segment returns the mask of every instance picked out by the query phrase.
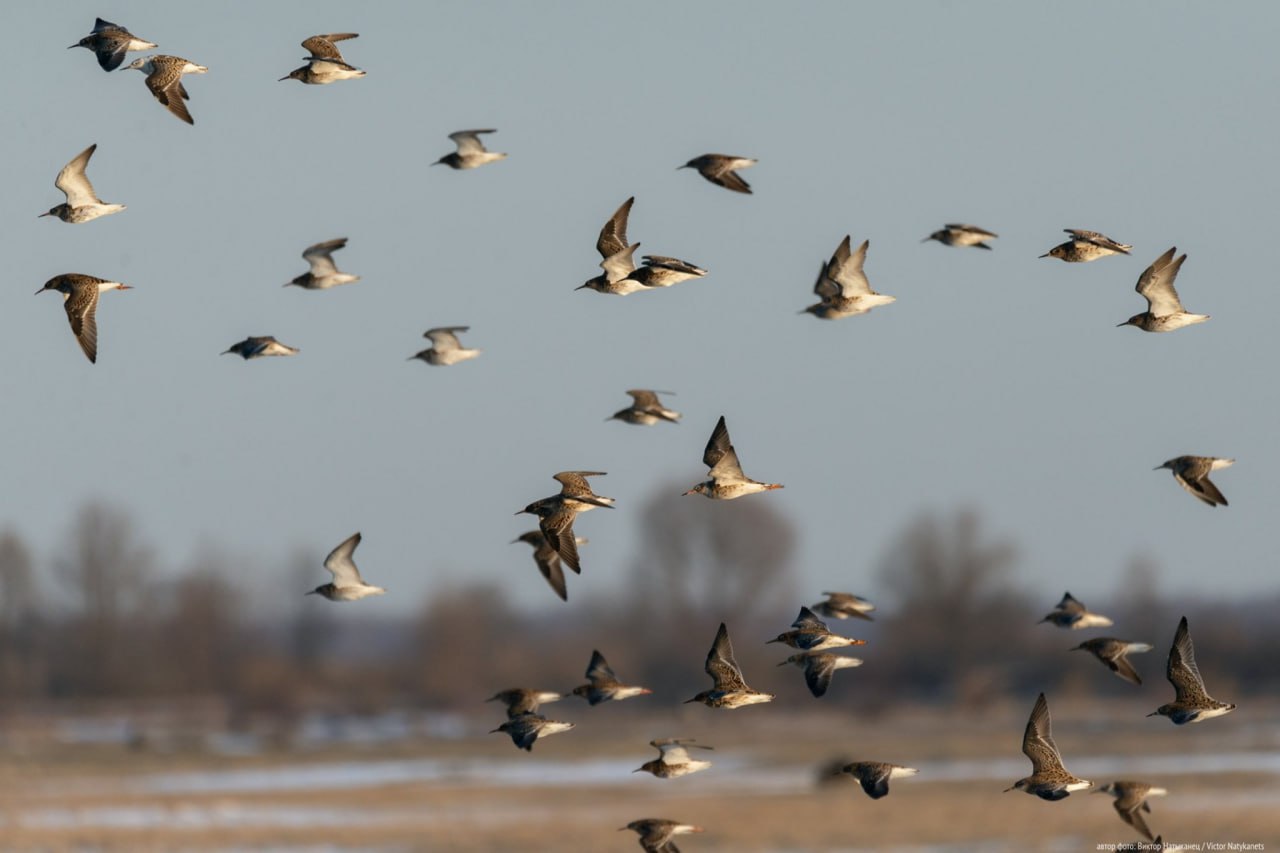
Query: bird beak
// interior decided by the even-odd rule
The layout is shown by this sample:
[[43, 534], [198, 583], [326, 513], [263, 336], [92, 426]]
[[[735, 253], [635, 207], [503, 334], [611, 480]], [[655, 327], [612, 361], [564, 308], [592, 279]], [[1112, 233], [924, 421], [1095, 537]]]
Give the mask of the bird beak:
[[1051, 253], [1046, 253], [1037, 257], [1040, 258], [1049, 257]]
[[589, 285], [585, 284], [578, 287], [574, 288], [576, 290], [583, 289], [587, 289]]
[[52, 215], [52, 213], [51, 212], [47, 212], [38, 215], [37, 218], [41, 218]]
[[694, 493], [695, 492], [691, 489], [682, 493], [682, 496], [686, 496]]
[[34, 295], [38, 295], [43, 292], [46, 288], [41, 288], [40, 290], [36, 291]]
[[318, 593], [314, 590], [305, 593], [305, 595], [317, 594]]
[[514, 539], [516, 540], [510, 540], [512, 541], [508, 544], [515, 544], [521, 541], [520, 539]]
[[292, 79], [288, 76], [287, 76], [283, 78], [279, 78], [278, 82], [286, 81], [287, 80]]
[[134, 289], [133, 287], [126, 284], [119, 284], [116, 289], [119, 290], [123, 290]]
[[1161, 466], [1157, 466], [1151, 470], [1156, 471], [1163, 469], [1166, 466], [1162, 465]]
[[[786, 665], [791, 662], [788, 660], [784, 660], [776, 665], [780, 667]], [[770, 641], [768, 642], [772, 642], [774, 641]]]
[[71, 45], [66, 49], [72, 49], [80, 46], [78, 43], [76, 44]]
[[1012, 786], [1003, 790], [1005, 791], [1003, 792], [1008, 792], [1014, 790], [1016, 786]]
[[1117, 324], [1117, 328], [1123, 327], [1129, 325], [1128, 321], [1125, 322], [1120, 324]]

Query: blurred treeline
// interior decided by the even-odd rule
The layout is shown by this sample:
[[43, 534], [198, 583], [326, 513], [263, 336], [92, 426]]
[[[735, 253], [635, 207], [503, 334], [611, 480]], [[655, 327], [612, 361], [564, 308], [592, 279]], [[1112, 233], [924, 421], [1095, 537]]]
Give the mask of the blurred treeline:
[[[199, 703], [221, 709], [211, 724], [237, 730], [261, 721], [284, 725], [312, 712], [373, 713], [396, 709], [478, 710], [478, 702], [499, 689], [518, 685], [566, 691], [579, 683], [592, 649], [601, 649], [624, 682], [650, 686], [657, 702], [674, 705], [707, 686], [702, 664], [718, 623], [725, 620], [749, 682], [803, 708], [812, 701], [793, 667], [776, 668], [791, 650], [764, 642], [787, 628], [800, 606], [820, 600], [820, 590], [799, 588], [792, 561], [795, 530], [766, 500], [676, 502], [655, 497], [641, 509], [642, 552], [635, 554], [609, 595], [592, 594], [586, 578], [571, 577], [571, 600], [563, 604], [542, 584], [526, 547], [511, 548], [510, 582], [438, 588], [414, 615], [391, 619], [359, 604], [342, 606], [299, 594], [326, 579], [314, 556], [281, 570], [279, 607], [261, 607], [261, 583], [250, 585], [229, 558], [212, 552], [184, 567], [159, 566], [126, 515], [102, 505], [87, 505], [70, 521], [62, 550], [38, 565], [18, 532], [0, 533], [0, 710], [86, 711], [125, 704]], [[1155, 649], [1132, 660], [1161, 703], [1168, 698], [1163, 666], [1179, 615], [1189, 616], [1201, 666], [1214, 694], [1236, 701], [1280, 689], [1280, 623], [1276, 593], [1210, 600], [1178, 600], [1161, 594], [1158, 567], [1139, 559], [1116, 567], [1116, 585], [1109, 589], [1080, 589], [1066, 577], [1032, 584], [1036, 569], [1020, 564], [1016, 544], [991, 535], [974, 513], [921, 514], [909, 522], [877, 566], [840, 566], [842, 555], [830, 555], [825, 574], [850, 578], [831, 587], [870, 597], [879, 605], [874, 622], [829, 620], [831, 629], [870, 641], [853, 651], [866, 665], [841, 673], [823, 703], [873, 712], [903, 702], [974, 705], [1042, 690], [1131, 695], [1132, 689], [1087, 655], [1066, 650], [1091, 636], [1151, 642]], [[1065, 631], [1039, 622], [1066, 590], [1116, 621], [1111, 629]], [[582, 557], [589, 576], [591, 544]]]

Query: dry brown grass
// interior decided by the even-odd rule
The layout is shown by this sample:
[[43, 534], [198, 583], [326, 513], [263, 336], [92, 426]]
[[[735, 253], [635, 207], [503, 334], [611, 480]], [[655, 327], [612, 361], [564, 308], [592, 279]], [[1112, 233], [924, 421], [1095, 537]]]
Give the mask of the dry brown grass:
[[[310, 755], [276, 754], [241, 758], [133, 753], [110, 747], [11, 756], [0, 767], [0, 850], [203, 850], [313, 845], [335, 848], [442, 851], [635, 850], [635, 837], [617, 828], [639, 817], [669, 817], [702, 825], [708, 832], [680, 844], [685, 852], [762, 850], [823, 851], [940, 845], [967, 849], [1094, 849], [1097, 843], [1137, 840], [1113, 812], [1110, 797], [1078, 794], [1056, 804], [1002, 789], [1018, 778], [933, 782], [925, 775], [895, 782], [890, 797], [873, 802], [848, 778], [822, 789], [797, 782], [796, 767], [812, 767], [835, 754], [912, 764], [954, 758], [1015, 757], [1026, 709], [1001, 707], [980, 719], [962, 721], [932, 712], [911, 710], [870, 723], [842, 714], [818, 713], [780, 717], [690, 708], [672, 714], [637, 717], [567, 705], [564, 718], [592, 721], [521, 754], [503, 736], [479, 734], [458, 742], [424, 741], [387, 747], [334, 749]], [[635, 767], [650, 757], [647, 739], [666, 734], [691, 735], [714, 745], [722, 766], [681, 780], [659, 780], [640, 774], [606, 784], [508, 785], [499, 777], [477, 783], [414, 781], [343, 790], [284, 789], [187, 794], [145, 792], [139, 782], [154, 773], [276, 767], [326, 762], [368, 762], [430, 758], [485, 758], [507, 767], [610, 757]], [[1150, 780], [1170, 788], [1170, 796], [1154, 801], [1150, 824], [1168, 840], [1280, 843], [1280, 778], [1270, 774], [1227, 773], [1204, 776], [1174, 773]], [[1070, 766], [1072, 754], [1129, 753], [1136, 755], [1277, 749], [1276, 714], [1244, 711], [1202, 726], [1176, 729], [1162, 720], [1130, 719], [1101, 728], [1084, 726], [1065, 703], [1055, 733]], [[327, 819], [318, 826], [251, 820], [258, 810], [293, 810]], [[109, 825], [94, 809], [149, 809], [145, 824]], [[756, 784], [735, 785], [734, 761]], [[786, 767], [785, 780], [771, 785], [770, 771]]]

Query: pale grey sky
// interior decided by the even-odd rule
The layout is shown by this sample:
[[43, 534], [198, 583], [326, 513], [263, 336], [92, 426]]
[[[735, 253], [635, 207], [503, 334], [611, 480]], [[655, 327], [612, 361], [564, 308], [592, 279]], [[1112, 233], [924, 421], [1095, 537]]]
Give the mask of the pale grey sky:
[[[301, 546], [322, 554], [358, 528], [364, 573], [394, 592], [374, 608], [414, 607], [438, 583], [507, 578], [517, 599], [555, 605], [523, 547], [507, 544], [533, 521], [512, 511], [555, 490], [550, 474], [569, 467], [609, 471], [597, 489], [618, 499], [618, 511], [594, 513], [578, 526], [592, 541], [570, 596], [611, 590], [635, 555], [637, 509], [660, 483], [702, 480], [701, 448], [722, 413], [749, 475], [787, 485], [763, 497], [799, 525], [798, 568], [807, 587], [879, 592], [873, 565], [917, 512], [976, 506], [991, 533], [1021, 544], [1023, 579], [1054, 603], [1065, 586], [1091, 602], [1135, 553], [1154, 556], [1171, 588], [1228, 596], [1274, 590], [1272, 528], [1278, 494], [1274, 268], [1276, 4], [776, 3], [244, 3], [28, 4], [1, 99], [9, 122], [3, 207], [11, 272], [3, 294], [6, 524], [22, 532], [42, 554], [55, 553], [78, 504], [99, 497], [131, 513], [167, 562], [181, 562], [203, 541], [272, 566]], [[137, 71], [102, 72], [88, 50], [67, 51], [99, 14], [211, 70], [186, 80], [195, 127], [185, 126], [155, 102]], [[636, 195], [629, 233], [646, 251], [686, 258], [711, 274], [662, 292], [618, 298], [572, 289], [598, 272], [594, 243], [601, 224], [627, 196]], [[828, 323], [804, 315], [816, 268], [846, 233], [872, 242], [865, 269], [875, 287], [899, 300], [866, 316]], [[1132, 287], [1144, 267], [1173, 244], [1189, 254], [1177, 284], [1188, 309], [1213, 315], [1209, 323], [1162, 336], [1114, 326], [1145, 307]], [[73, 271], [126, 281], [137, 289], [102, 298], [98, 365], [85, 361], [54, 295], [31, 296], [51, 275]], [[35, 216], [63, 199], [51, 184], [62, 164], [96, 141], [90, 176], [103, 199], [129, 205], [124, 213], [73, 227]], [[343, 52], [369, 76], [324, 87], [276, 81], [301, 63], [303, 37], [332, 30], [361, 33]], [[1182, 492], [1158, 463], [1183, 453], [1237, 457], [1237, 466], [1214, 477], [1232, 504], [1212, 511]], [[364, 281], [324, 293], [280, 287], [305, 269], [302, 248], [339, 235], [351, 238], [337, 261]], [[673, 388], [684, 423], [647, 429], [605, 421], [632, 387]], [[1062, 227], [1092, 228], [1134, 245], [1133, 255], [1076, 266], [1036, 257], [1063, 239]], [[409, 361], [428, 326], [466, 324], [482, 358], [444, 370]], [[729, 193], [675, 167], [708, 150], [756, 157], [750, 197]], [[510, 159], [470, 173], [425, 167], [451, 149], [450, 131], [495, 126], [490, 146]], [[297, 358], [243, 362], [217, 353], [249, 334], [272, 334], [303, 351]], [[1000, 233], [991, 253], [919, 241], [950, 221], [972, 222]]]

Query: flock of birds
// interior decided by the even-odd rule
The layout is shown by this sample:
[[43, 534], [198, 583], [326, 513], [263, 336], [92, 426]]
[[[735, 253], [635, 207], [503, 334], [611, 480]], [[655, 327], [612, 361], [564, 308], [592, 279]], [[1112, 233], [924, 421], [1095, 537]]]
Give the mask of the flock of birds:
[[[521, 511], [538, 517], [538, 527], [513, 540], [531, 545], [537, 568], [559, 598], [568, 600], [563, 567], [582, 573], [578, 547], [588, 542], [574, 533], [576, 516], [596, 508], [614, 509], [615, 500], [595, 493], [588, 480], [605, 472], [565, 471], [555, 474], [560, 492], [531, 502]], [[825, 695], [837, 670], [861, 665], [861, 659], [834, 653], [866, 642], [834, 634], [820, 617], [872, 619], [873, 604], [851, 593], [828, 592], [826, 600], [802, 609], [789, 630], [766, 642], [785, 644], [796, 651], [779, 664], [799, 667], [814, 698]], [[577, 288], [618, 296], [666, 288], [707, 275], [707, 270], [682, 259], [644, 254], [638, 267], [626, 232], [635, 197], [630, 197], [605, 222], [596, 241], [602, 272]], [[813, 291], [820, 301], [800, 311], [829, 320], [861, 315], [896, 300], [873, 289], [864, 271], [869, 241], [863, 240], [855, 250], [848, 234], [820, 269]], [[1094, 785], [1067, 772], [1053, 738], [1047, 698], [1041, 693], [1033, 706], [1021, 746], [1034, 771], [1010, 787], [1053, 801]], [[1179, 622], [1168, 657], [1167, 677], [1176, 690], [1175, 699], [1152, 712], [1182, 726], [1225, 714], [1236, 707], [1209, 697], [1197, 668], [1186, 618]], [[1210, 319], [1185, 310], [1173, 285], [1186, 256], [1170, 248], [1144, 270], [1135, 287], [1149, 307], [1123, 322], [1151, 333], [1172, 331]], [[745, 476], [722, 415], [715, 426], [702, 454], [708, 477], [685, 492], [717, 500], [731, 500], [783, 487]], [[703, 666], [713, 685], [685, 702], [722, 710], [772, 702], [774, 695], [750, 689], [735, 658], [727, 626], [721, 622]], [[124, 283], [74, 272], [52, 277], [40, 291], [60, 291], [73, 334], [91, 363], [98, 357], [96, 311], [101, 292], [130, 289]], [[530, 751], [538, 739], [575, 728], [573, 723], [551, 720], [539, 713], [541, 705], [566, 697], [554, 691], [512, 687], [490, 697], [507, 705], [507, 720], [492, 731], [507, 733], [518, 748]], [[85, 172], [97, 146], [91, 144], [62, 168], [54, 183], [67, 199], [44, 214], [78, 225], [127, 209], [99, 198]], [[143, 72], [149, 92], [178, 119], [194, 125], [182, 77], [209, 70], [180, 56], [151, 55], [125, 66]], [[306, 64], [281, 78], [318, 86], [363, 77], [366, 72], [346, 62], [337, 43], [357, 38], [355, 32], [315, 35], [303, 41]], [[308, 592], [342, 603], [386, 592], [364, 580], [353, 558], [362, 536], [357, 532], [333, 549], [323, 563], [334, 579]], [[129, 53], [158, 47], [118, 25], [98, 18], [91, 33], [72, 46], [93, 50], [103, 71], [116, 71]], [[332, 258], [348, 241], [342, 238], [315, 243], [302, 253], [310, 269], [284, 285], [319, 291], [360, 281], [360, 276], [340, 271]], [[1228, 503], [1208, 475], [1234, 462], [1222, 457], [1180, 456], [1162, 464], [1188, 492], [1212, 507]], [[712, 749], [687, 738], [660, 738], [649, 742], [660, 754], [637, 769], [665, 780], [708, 769], [712, 762], [694, 758], [691, 751]], [[593, 705], [650, 694], [649, 688], [622, 684], [600, 651], [593, 651], [586, 673], [587, 683], [571, 691]], [[1090, 262], [1112, 255], [1129, 255], [1133, 248], [1092, 230], [1065, 229], [1071, 238], [1041, 255], [1072, 263]], [[1113, 796], [1118, 814], [1147, 839], [1155, 839], [1144, 821], [1148, 797], [1166, 793], [1164, 788], [1122, 779], [1095, 789]], [[712, 184], [746, 195], [753, 191], [738, 172], [757, 163], [751, 158], [706, 153], [685, 163]], [[1150, 644], [1099, 636], [1074, 647], [1092, 653], [1116, 675], [1138, 686], [1143, 682], [1126, 655], [1152, 650]], [[446, 326], [426, 331], [433, 346], [410, 357], [434, 366], [449, 366], [478, 357], [483, 350], [463, 346], [458, 337], [468, 326]], [[465, 171], [499, 161], [509, 155], [488, 150], [480, 138], [494, 129], [476, 129], [449, 134], [457, 149], [434, 163]], [[673, 392], [631, 389], [632, 404], [607, 418], [637, 425], [680, 422], [681, 414], [664, 406], [658, 395]], [[652, 817], [628, 823], [647, 852], [678, 853], [673, 836], [704, 831], [698, 826]], [[878, 761], [856, 761], [843, 766], [873, 799], [888, 795], [890, 780], [915, 775], [917, 769]], [[1069, 630], [1110, 626], [1112, 620], [1090, 612], [1068, 592], [1044, 621]], [[949, 246], [990, 250], [998, 234], [970, 224], [949, 224], [925, 238]], [[250, 336], [224, 351], [248, 359], [296, 355], [300, 351], [269, 336]]]

